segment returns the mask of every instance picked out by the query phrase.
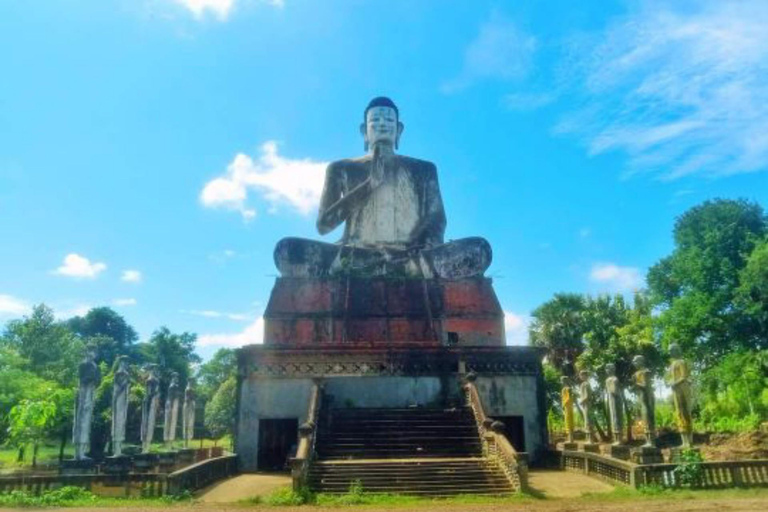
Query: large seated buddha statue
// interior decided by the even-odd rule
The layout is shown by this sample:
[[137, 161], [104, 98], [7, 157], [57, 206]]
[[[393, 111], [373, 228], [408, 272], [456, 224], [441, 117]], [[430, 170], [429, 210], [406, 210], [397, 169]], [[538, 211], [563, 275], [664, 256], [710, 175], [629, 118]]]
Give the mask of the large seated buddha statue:
[[491, 246], [482, 238], [476, 237], [444, 242], [446, 220], [435, 165], [431, 162], [395, 154], [404, 126], [400, 120], [397, 106], [389, 98], [379, 97], [372, 100], [365, 109], [360, 131], [364, 138], [367, 155], [333, 162], [327, 168], [317, 224], [320, 235], [328, 234], [344, 222], [344, 235], [338, 243], [328, 243], [298, 238], [285, 238], [278, 243], [274, 255], [276, 264], [283, 277], [371, 276], [457, 279], [482, 275], [492, 261]]

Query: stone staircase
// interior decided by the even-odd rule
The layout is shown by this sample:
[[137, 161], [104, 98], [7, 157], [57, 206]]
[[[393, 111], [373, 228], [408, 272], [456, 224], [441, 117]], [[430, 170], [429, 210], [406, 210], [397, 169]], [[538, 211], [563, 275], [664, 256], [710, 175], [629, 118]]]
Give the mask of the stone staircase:
[[427, 408], [399, 408], [395, 409], [353, 408], [330, 410], [327, 418], [322, 418], [317, 432], [316, 451], [317, 457], [309, 467], [308, 486], [317, 492], [346, 493], [353, 482], [359, 481], [366, 492], [444, 496], [462, 494], [477, 494], [496, 495], [513, 493], [513, 488], [502, 470], [484, 458], [474, 418], [470, 409], [464, 407], [451, 409]]

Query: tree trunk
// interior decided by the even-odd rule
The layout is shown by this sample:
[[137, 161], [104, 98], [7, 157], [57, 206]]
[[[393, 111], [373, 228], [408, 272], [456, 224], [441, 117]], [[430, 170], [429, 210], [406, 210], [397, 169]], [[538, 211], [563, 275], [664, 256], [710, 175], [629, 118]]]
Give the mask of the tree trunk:
[[36, 470], [37, 464], [37, 460], [38, 450], [39, 446], [38, 443], [34, 443], [33, 446], [33, 451], [32, 468]]
[[632, 418], [631, 408], [626, 398], [623, 401], [623, 406], [625, 415], [625, 419], [626, 437], [627, 443], [633, 442], [632, 426], [633, 416]]
[[20, 446], [18, 452], [17, 459], [17, 463], [21, 463], [24, 462], [25, 456], [25, 448], [24, 446]]

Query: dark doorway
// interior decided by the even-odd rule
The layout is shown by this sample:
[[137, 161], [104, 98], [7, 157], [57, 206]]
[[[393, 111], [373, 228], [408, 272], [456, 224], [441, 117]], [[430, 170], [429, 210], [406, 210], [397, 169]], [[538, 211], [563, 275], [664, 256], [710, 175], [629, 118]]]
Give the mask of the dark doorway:
[[288, 460], [295, 454], [298, 437], [298, 419], [260, 419], [259, 424], [259, 436], [257, 465], [260, 470], [281, 471], [289, 469]]
[[507, 439], [518, 452], [525, 452], [524, 420], [524, 416], [495, 416], [494, 419], [500, 421], [505, 424], [504, 434]]

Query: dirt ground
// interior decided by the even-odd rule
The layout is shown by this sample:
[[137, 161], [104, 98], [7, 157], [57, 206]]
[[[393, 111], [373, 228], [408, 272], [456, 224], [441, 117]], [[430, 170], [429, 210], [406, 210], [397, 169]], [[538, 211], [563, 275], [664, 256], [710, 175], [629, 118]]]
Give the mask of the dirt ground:
[[710, 434], [707, 445], [700, 445], [699, 447], [705, 459], [710, 461], [725, 460], [764, 459], [768, 458], [768, 432], [758, 431], [754, 431], [740, 434]]
[[[624, 500], [614, 500], [602, 503], [598, 502], [562, 499], [557, 500], [523, 501], [519, 503], [491, 504], [422, 504], [414, 506], [381, 507], [363, 506], [358, 507], [328, 508], [307, 506], [287, 507], [250, 506], [197, 503], [192, 505], [167, 507], [175, 512], [234, 512], [238, 511], [259, 512], [327, 512], [331, 510], [358, 510], [366, 512], [438, 512], [555, 512], [691, 512], [763, 512], [768, 509], [768, 498], [748, 498], [742, 499], [726, 498], [714, 499], [670, 500], [655, 499], [638, 501]], [[74, 508], [66, 510], [81, 512], [105, 512], [105, 508]], [[156, 512], [161, 509], [156, 507], [144, 508], [131, 508], [124, 509], [134, 512]], [[5, 509], [21, 512], [28, 512], [29, 509]]]

